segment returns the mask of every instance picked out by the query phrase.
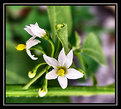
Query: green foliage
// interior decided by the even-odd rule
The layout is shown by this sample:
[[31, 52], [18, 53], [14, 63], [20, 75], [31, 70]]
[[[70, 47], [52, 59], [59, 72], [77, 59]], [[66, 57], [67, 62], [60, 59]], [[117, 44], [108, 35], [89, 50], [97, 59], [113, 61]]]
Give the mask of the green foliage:
[[107, 64], [106, 61], [105, 57], [100, 44], [97, 38], [94, 33], [90, 33], [85, 39], [84, 41], [82, 50], [84, 50], [82, 52], [89, 56], [99, 63], [105, 65]]
[[65, 52], [68, 53], [69, 49], [68, 48], [68, 38], [67, 29], [67, 25], [66, 24], [62, 24], [65, 25], [61, 28], [57, 30], [57, 36], [60, 41], [61, 42], [63, 47], [64, 47]]
[[[38, 7], [30, 6], [31, 10], [29, 14], [24, 18], [17, 22], [10, 22], [6, 17], [6, 75], [6, 102], [9, 103], [70, 103], [69, 96], [89, 96], [103, 94], [107, 95], [108, 94], [115, 94], [115, 85], [105, 86], [101, 87], [97, 86], [97, 80], [94, 73], [100, 64], [106, 65], [107, 63], [100, 43], [98, 39], [98, 34], [101, 29], [98, 25], [88, 25], [90, 20], [95, 17], [89, 12], [90, 7], [86, 7], [64, 6], [47, 6], [47, 11], [43, 12], [39, 11]], [[28, 78], [28, 72], [33, 69], [36, 65], [40, 64], [44, 61], [41, 53], [36, 50], [42, 51], [49, 56], [53, 57], [53, 56], [57, 57], [59, 52], [62, 46], [67, 54], [72, 47], [74, 53], [77, 57], [77, 69], [84, 72], [85, 78], [91, 76], [93, 81], [93, 86], [69, 86], [64, 90], [58, 87], [58, 80], [53, 80], [48, 82], [48, 92], [45, 97], [41, 98], [39, 97], [38, 92], [39, 89], [42, 84], [42, 78], [45, 78], [46, 66], [45, 65], [39, 68], [37, 73], [35, 77], [31, 79]], [[34, 24], [38, 22], [39, 26], [44, 29], [47, 30], [48, 34], [52, 34], [52, 39], [43, 38], [39, 39], [42, 42], [30, 49], [33, 55], [33, 52], [39, 59], [36, 61], [31, 60], [29, 56], [27, 56], [25, 50], [20, 52], [15, 49], [16, 45], [14, 40], [14, 36], [18, 38], [17, 43], [25, 43], [31, 36], [23, 29], [27, 25]], [[88, 34], [84, 40], [82, 47], [80, 45], [82, 41], [79, 35], [80, 31], [88, 33], [91, 31], [92, 33]], [[28, 7], [20, 6], [10, 6], [11, 11], [17, 11], [23, 8]], [[56, 54], [51, 54], [53, 49], [53, 52]], [[73, 23], [73, 29], [72, 26], [72, 21]], [[72, 67], [75, 64], [73, 63]], [[51, 45], [52, 49], [50, 49]], [[73, 22], [72, 20], [73, 17]]]
[[68, 6], [48, 6], [47, 9], [48, 15], [50, 22], [52, 32], [52, 36], [53, 36], [55, 40], [56, 35], [55, 37], [56, 33], [56, 25], [59, 24], [63, 24], [63, 23], [67, 24], [68, 30], [67, 29], [68, 33], [66, 34], [70, 35], [71, 33], [72, 25], [72, 21], [70, 7]]

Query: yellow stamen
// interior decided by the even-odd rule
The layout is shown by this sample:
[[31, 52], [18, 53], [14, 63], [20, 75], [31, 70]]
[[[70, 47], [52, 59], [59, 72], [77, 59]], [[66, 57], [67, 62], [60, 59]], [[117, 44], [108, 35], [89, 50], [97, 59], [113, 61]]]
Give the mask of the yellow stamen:
[[18, 44], [16, 48], [18, 51], [21, 51], [25, 49], [26, 47], [26, 45], [22, 44]]
[[65, 70], [63, 69], [59, 69], [57, 72], [58, 76], [62, 76], [62, 78], [65, 74]]

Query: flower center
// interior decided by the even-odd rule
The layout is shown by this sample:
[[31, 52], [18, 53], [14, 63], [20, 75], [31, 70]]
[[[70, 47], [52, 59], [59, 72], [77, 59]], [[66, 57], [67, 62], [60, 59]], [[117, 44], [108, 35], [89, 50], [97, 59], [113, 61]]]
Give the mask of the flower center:
[[66, 74], [66, 68], [64, 67], [59, 67], [57, 71], [57, 75], [59, 76], [63, 76], [62, 77]]

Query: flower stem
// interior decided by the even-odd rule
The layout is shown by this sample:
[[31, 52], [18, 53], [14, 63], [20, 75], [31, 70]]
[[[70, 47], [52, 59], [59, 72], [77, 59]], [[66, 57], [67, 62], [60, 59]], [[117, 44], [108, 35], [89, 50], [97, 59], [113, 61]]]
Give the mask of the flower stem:
[[[24, 89], [28, 89], [31, 85], [32, 84], [40, 77], [46, 72], [46, 66], [42, 71], [31, 80], [22, 88]], [[40, 67], [40, 66], [45, 64], [46, 63], [41, 63], [41, 65], [40, 63], [38, 67]]]
[[30, 48], [30, 50], [37, 50], [41, 52], [42, 54], [46, 54], [44, 51], [39, 48], [38, 48], [32, 47], [34, 48]]
[[52, 37], [46, 36], [45, 38], [48, 42], [49, 40], [50, 45], [51, 43], [52, 48], [51, 57], [55, 56], [54, 55], [55, 47], [54, 43], [51, 38]]

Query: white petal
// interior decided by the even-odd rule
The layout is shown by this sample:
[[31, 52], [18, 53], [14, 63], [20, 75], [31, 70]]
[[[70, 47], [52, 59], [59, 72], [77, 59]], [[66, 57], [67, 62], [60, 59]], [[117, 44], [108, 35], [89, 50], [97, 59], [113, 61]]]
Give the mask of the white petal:
[[39, 58], [35, 57], [33, 56], [35, 55], [32, 55], [29, 49], [26, 49], [27, 54], [29, 55], [32, 60], [37, 60]]
[[82, 78], [84, 74], [77, 70], [72, 68], [68, 69], [67, 70], [67, 74], [65, 76], [69, 79], [75, 79]]
[[67, 87], [68, 83], [67, 79], [64, 75], [64, 77], [59, 76], [58, 79], [58, 81], [61, 87], [64, 89]]
[[44, 29], [41, 29], [38, 25], [38, 24], [33, 25], [32, 23], [31, 25], [31, 30], [34, 35], [40, 37], [41, 39], [41, 35], [42, 37], [44, 33], [45, 34], [46, 33]]
[[27, 27], [23, 29], [29, 33], [29, 34], [33, 36], [34, 35], [31, 30], [31, 29]]
[[36, 39], [32, 39], [35, 37], [31, 37], [26, 43], [26, 48], [28, 49], [32, 47], [33, 46], [38, 45], [36, 44], [40, 43], [40, 41]]
[[58, 61], [61, 65], [62, 67], [64, 65], [66, 57], [64, 50], [64, 49], [63, 47], [59, 54], [58, 59]]
[[56, 69], [58, 65], [58, 61], [55, 59], [45, 55], [43, 55], [43, 57], [46, 62], [49, 66], [51, 66]]
[[67, 67], [65, 68], [69, 68], [71, 66], [73, 59], [73, 51], [72, 50], [67, 54], [65, 63], [64, 65]]
[[52, 79], [56, 79], [58, 75], [57, 74], [56, 72], [58, 71], [55, 69], [51, 70], [51, 71], [47, 73], [45, 78], [48, 80]]

